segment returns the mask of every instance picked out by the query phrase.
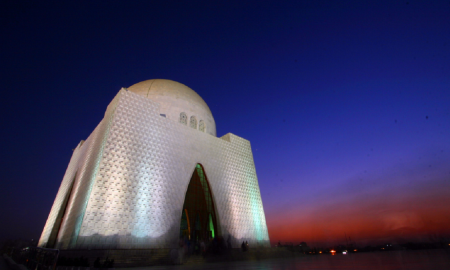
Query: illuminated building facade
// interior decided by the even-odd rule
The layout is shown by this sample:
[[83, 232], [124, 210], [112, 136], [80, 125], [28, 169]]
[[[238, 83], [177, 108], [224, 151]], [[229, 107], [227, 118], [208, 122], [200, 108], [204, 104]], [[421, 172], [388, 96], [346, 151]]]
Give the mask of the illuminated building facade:
[[109, 249], [170, 248], [176, 246], [179, 238], [184, 236], [193, 239], [207, 239], [215, 236], [230, 237], [235, 248], [244, 240], [251, 245], [269, 246], [269, 238], [250, 142], [230, 133], [218, 138], [214, 120], [209, 108], [200, 96], [187, 86], [173, 81], [156, 79], [140, 82], [126, 89], [122, 88], [108, 106], [103, 119], [89, 137], [75, 148], [38, 244], [42, 247], [65, 249]]

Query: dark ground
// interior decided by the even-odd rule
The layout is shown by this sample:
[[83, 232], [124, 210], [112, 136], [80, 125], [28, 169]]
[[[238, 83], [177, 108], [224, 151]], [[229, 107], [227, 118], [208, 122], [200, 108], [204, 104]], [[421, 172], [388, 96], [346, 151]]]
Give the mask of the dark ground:
[[271, 259], [256, 261], [241, 261], [222, 263], [206, 263], [199, 265], [154, 266], [150, 267], [122, 268], [124, 270], [163, 270], [194, 269], [224, 269], [263, 270], [313, 269], [318, 270], [334, 269], [349, 270], [395, 270], [399, 269], [406, 270], [446, 270], [450, 269], [450, 250], [420, 250], [418, 251], [400, 251], [360, 253], [345, 255], [328, 255], [306, 256], [290, 258]]

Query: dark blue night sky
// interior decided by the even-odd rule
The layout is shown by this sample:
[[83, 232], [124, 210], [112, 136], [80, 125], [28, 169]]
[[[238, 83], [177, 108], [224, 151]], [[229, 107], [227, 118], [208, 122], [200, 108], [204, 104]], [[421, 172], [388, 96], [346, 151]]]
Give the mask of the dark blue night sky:
[[252, 1], [92, 1], [5, 1], [0, 6], [1, 112], [0, 146], [2, 178], [0, 192], [1, 240], [9, 238], [39, 238], [72, 152], [80, 140], [86, 139], [103, 117], [106, 107], [120, 89], [147, 79], [162, 78], [178, 81], [195, 90], [208, 104], [215, 118], [218, 137], [230, 132], [251, 141], [271, 240], [338, 243], [346, 233], [359, 243], [408, 239], [433, 240], [450, 235], [450, 1]]

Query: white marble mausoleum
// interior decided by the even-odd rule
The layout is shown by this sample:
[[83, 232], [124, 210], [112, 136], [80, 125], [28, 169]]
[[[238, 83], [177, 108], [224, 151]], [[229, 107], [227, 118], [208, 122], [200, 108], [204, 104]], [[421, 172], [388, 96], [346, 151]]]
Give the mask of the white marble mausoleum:
[[265, 217], [250, 142], [231, 133], [217, 138], [215, 121], [208, 106], [197, 93], [185, 85], [169, 80], [156, 79], [140, 82], [128, 88], [122, 88], [108, 106], [103, 119], [87, 139], [80, 142], [74, 151], [39, 241], [39, 247], [66, 249], [142, 249], [175, 247], [181, 237], [197, 240], [207, 240], [218, 236], [231, 239], [233, 247], [238, 247], [242, 241], [248, 241], [250, 245], [270, 246]]

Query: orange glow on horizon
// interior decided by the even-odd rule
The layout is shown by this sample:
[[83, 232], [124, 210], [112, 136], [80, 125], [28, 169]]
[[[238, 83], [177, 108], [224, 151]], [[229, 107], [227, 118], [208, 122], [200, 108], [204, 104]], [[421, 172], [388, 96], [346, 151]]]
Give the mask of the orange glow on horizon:
[[272, 215], [266, 214], [269, 237], [277, 241], [298, 242], [317, 243], [347, 244], [345, 242], [369, 244], [373, 241], [380, 241], [398, 243], [409, 241], [432, 241], [446, 235], [450, 235], [450, 218], [448, 214], [450, 202], [450, 195], [441, 193], [442, 194], [431, 194], [418, 198], [412, 197], [408, 199], [403, 198], [382, 201], [378, 198], [355, 203], [336, 203], [332, 209], [328, 207], [318, 207], [314, 209], [299, 209], [294, 207], [285, 209]]

